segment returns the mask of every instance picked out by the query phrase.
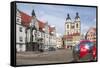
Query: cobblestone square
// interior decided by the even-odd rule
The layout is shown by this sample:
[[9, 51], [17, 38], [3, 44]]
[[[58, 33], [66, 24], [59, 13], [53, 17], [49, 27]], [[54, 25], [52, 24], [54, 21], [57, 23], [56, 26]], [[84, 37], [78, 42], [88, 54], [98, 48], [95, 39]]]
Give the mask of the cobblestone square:
[[54, 63], [58, 63], [71, 62], [73, 60], [72, 51], [71, 49], [60, 49], [62, 50], [50, 51], [41, 53], [35, 52], [31, 52], [21, 53], [17, 53], [17, 65], [21, 65], [32, 64], [41, 64]]

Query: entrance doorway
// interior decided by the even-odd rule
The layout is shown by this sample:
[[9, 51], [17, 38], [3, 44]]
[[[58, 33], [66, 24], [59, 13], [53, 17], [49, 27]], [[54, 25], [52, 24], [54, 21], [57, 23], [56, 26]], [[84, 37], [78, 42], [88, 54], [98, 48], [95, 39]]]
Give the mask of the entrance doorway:
[[39, 45], [38, 44], [34, 44], [33, 46], [32, 44], [32, 50], [35, 51], [39, 51]]

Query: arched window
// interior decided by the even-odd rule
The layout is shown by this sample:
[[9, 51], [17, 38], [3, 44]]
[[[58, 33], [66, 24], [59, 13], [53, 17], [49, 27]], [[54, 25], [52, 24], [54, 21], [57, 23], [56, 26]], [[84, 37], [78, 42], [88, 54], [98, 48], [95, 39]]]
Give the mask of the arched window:
[[76, 28], [78, 28], [78, 22], [76, 25]]
[[67, 28], [69, 28], [69, 25], [67, 25]]

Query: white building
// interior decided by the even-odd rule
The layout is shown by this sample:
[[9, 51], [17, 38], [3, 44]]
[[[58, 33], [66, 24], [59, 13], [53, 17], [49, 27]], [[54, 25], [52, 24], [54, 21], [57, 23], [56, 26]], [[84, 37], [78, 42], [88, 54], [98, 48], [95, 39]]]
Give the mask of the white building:
[[17, 9], [16, 12], [16, 48], [17, 52], [26, 51], [38, 51], [40, 49], [49, 49], [47, 48], [52, 47], [56, 48], [56, 29], [55, 27], [51, 27], [48, 23], [48, 22], [45, 23], [38, 20], [36, 17], [34, 10], [32, 12], [32, 16], [27, 15], [26, 13], [22, 12]]
[[80, 14], [76, 13], [76, 16], [74, 21], [72, 21], [69, 14], [67, 16], [65, 24], [65, 35], [69, 35], [75, 33], [80, 33], [81, 27], [81, 25], [79, 24], [81, 24], [79, 15]]
[[21, 11], [17, 10], [16, 17], [16, 48], [17, 52], [21, 51], [25, 51], [26, 49], [25, 39], [26, 37], [25, 31], [26, 27], [22, 25], [21, 21], [21, 17], [20, 12]]
[[58, 48], [62, 48], [63, 46], [63, 42], [61, 34], [57, 33], [56, 36], [56, 47]]

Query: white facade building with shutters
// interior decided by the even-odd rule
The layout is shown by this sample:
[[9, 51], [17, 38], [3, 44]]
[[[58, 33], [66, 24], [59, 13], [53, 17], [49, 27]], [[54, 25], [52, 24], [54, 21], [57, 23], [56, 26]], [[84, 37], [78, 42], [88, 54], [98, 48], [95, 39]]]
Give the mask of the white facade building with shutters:
[[17, 11], [16, 16], [16, 48], [17, 52], [21, 51], [25, 51], [26, 49], [25, 40], [26, 36], [25, 31], [26, 27], [24, 27], [21, 23], [21, 16], [19, 12], [20, 11]]

